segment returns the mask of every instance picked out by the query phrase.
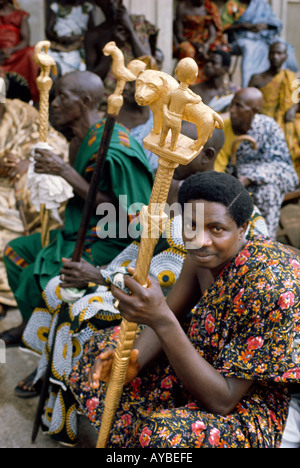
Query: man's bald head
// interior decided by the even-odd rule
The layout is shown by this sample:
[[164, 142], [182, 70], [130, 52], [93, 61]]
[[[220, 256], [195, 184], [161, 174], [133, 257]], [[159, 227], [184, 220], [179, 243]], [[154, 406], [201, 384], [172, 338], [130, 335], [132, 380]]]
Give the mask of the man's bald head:
[[246, 87], [248, 88], [243, 88], [238, 91], [237, 91], [235, 95], [240, 97], [246, 105], [247, 105], [252, 108], [255, 113], [259, 113], [261, 110], [264, 104], [264, 98], [262, 93], [258, 88], [250, 87]]
[[71, 128], [74, 130], [75, 126], [77, 131], [83, 131], [99, 118], [99, 107], [103, 99], [104, 91], [103, 83], [100, 77], [92, 72], [84, 71], [76, 71], [65, 75], [57, 80], [55, 92], [55, 97], [51, 104], [55, 121], [58, 128]]
[[79, 97], [85, 100], [87, 104], [90, 109], [98, 109], [101, 102], [102, 102], [104, 94], [104, 86], [102, 81], [100, 77], [94, 73], [87, 71], [75, 71], [65, 75], [59, 79], [59, 87], [66, 87], [70, 91]]
[[244, 88], [236, 92], [230, 106], [230, 115], [232, 126], [234, 133], [239, 135], [247, 133], [250, 129], [254, 118], [257, 113], [260, 113], [264, 103], [264, 99], [262, 94], [260, 90], [256, 88], [248, 87], [249, 88]]

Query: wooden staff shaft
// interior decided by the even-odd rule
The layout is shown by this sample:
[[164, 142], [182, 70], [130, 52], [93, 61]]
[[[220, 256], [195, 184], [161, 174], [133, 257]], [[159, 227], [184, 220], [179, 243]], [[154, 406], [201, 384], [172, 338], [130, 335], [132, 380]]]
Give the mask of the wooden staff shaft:
[[[121, 328], [114, 359], [110, 380], [108, 385], [101, 425], [97, 443], [97, 448], [105, 448], [106, 446], [114, 419], [115, 412], [118, 406], [123, 390], [124, 383], [127, 371], [130, 355], [136, 335], [137, 328], [137, 324], [129, 322], [123, 318], [121, 324]], [[165, 206], [174, 171], [178, 164], [171, 162], [166, 162], [160, 159], [150, 200], [148, 210], [150, 221], [153, 214], [161, 216]], [[158, 238], [142, 237], [141, 240], [135, 270], [134, 277], [141, 285], [147, 285], [147, 279], [153, 254]], [[154, 204], [155, 209], [151, 210]]]

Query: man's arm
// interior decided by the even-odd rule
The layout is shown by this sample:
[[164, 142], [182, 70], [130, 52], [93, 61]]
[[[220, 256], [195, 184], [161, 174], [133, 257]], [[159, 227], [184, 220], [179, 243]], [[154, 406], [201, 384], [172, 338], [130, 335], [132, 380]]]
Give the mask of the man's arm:
[[[37, 149], [35, 157], [35, 172], [43, 174], [48, 174], [62, 177], [72, 186], [74, 190], [82, 199], [86, 200], [89, 190], [90, 185], [73, 167], [58, 156], [47, 150], [43, 150]], [[98, 191], [95, 201], [95, 206], [97, 206], [101, 203], [114, 203], [115, 201], [113, 196], [103, 192]]]

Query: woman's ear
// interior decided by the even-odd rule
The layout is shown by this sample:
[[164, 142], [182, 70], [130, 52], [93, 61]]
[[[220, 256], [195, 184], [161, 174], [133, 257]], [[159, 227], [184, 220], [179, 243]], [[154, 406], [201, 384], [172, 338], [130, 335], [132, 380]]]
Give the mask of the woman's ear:
[[249, 221], [246, 221], [239, 229], [239, 236], [241, 240], [245, 235], [249, 226]]

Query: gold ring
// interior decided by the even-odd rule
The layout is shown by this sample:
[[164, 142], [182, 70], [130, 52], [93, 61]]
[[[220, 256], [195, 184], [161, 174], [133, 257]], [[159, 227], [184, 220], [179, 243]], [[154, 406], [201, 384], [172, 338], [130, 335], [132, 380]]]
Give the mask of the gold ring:
[[113, 304], [116, 310], [117, 309], [118, 311], [119, 305], [119, 300], [115, 300]]
[[4, 155], [3, 160], [4, 164], [7, 164], [8, 160], [9, 159], [5, 156]]
[[17, 174], [16, 175], [15, 177], [17, 181], [18, 180], [20, 179], [20, 174], [19, 173]]

